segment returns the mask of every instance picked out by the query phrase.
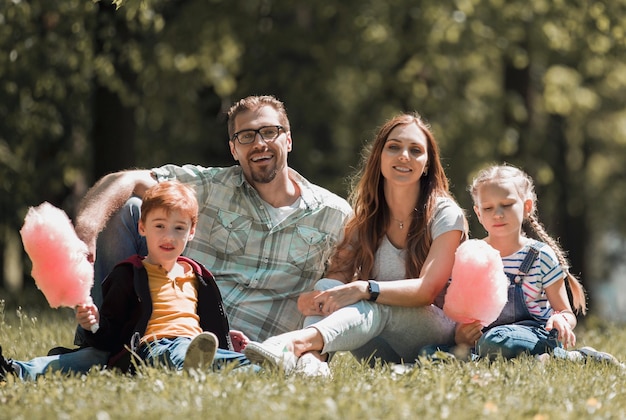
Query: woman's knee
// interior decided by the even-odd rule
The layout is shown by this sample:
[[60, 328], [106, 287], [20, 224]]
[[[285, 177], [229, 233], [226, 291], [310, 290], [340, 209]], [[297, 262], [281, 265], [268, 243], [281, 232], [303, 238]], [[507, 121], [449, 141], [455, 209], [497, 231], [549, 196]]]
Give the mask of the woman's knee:
[[322, 278], [315, 283], [314, 290], [318, 291], [322, 291], [330, 289], [334, 287], [344, 285], [342, 284], [345, 284], [338, 280], [326, 278]]

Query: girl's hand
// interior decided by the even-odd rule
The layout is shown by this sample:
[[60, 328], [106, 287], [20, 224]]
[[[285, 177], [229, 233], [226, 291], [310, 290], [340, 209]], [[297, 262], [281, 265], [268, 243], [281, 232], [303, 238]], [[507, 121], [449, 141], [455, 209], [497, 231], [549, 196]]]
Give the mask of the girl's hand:
[[100, 320], [98, 309], [95, 304], [91, 303], [85, 303], [87, 304], [78, 305], [75, 309], [76, 313], [75, 317], [78, 324], [84, 329], [91, 332], [92, 325], [98, 325]]
[[242, 332], [237, 330], [229, 330], [229, 334], [233, 347], [234, 351], [238, 352], [242, 352], [248, 344], [249, 340], [247, 336]]
[[366, 281], [357, 281], [334, 287], [330, 289], [320, 292], [314, 299], [315, 304], [318, 312], [315, 314], [326, 316], [344, 307], [355, 303], [365, 298], [368, 294], [367, 290], [368, 284]]
[[467, 324], [457, 324], [455, 330], [455, 341], [457, 345], [466, 345], [470, 347], [475, 347], [477, 342], [482, 335], [482, 330], [483, 326], [479, 321], [475, 321], [475, 322]]
[[297, 303], [298, 309], [303, 315], [308, 316], [320, 315], [319, 304], [315, 302], [315, 298], [322, 292], [319, 291], [303, 292], [298, 298]]
[[547, 320], [545, 328], [548, 332], [555, 328], [558, 333], [558, 337], [559, 341], [563, 344], [564, 348], [567, 349], [576, 345], [576, 337], [569, 322], [564, 313], [555, 313]]

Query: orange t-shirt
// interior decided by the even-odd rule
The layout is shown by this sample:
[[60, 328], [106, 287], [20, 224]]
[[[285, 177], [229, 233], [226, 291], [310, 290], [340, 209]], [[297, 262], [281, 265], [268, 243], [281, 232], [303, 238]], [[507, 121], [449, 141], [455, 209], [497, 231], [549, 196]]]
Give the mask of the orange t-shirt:
[[194, 337], [202, 332], [197, 313], [197, 279], [191, 267], [187, 264], [183, 263], [185, 274], [173, 280], [167, 277], [167, 273], [161, 266], [148, 263], [144, 260], [143, 264], [147, 272], [153, 309], [142, 342], [150, 341], [163, 338]]

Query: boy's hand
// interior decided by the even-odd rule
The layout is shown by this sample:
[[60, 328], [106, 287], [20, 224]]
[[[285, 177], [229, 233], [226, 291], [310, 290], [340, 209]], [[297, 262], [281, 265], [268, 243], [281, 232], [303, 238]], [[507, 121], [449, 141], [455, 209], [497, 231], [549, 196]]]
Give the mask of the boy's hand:
[[243, 332], [236, 330], [229, 330], [229, 334], [233, 347], [234, 351], [238, 352], [242, 352], [245, 348], [249, 342], [248, 338]]
[[97, 306], [92, 303], [87, 303], [76, 306], [75, 310], [76, 312], [76, 320], [79, 325], [87, 331], [91, 331], [93, 325], [98, 325], [100, 320], [99, 316], [99, 312]]

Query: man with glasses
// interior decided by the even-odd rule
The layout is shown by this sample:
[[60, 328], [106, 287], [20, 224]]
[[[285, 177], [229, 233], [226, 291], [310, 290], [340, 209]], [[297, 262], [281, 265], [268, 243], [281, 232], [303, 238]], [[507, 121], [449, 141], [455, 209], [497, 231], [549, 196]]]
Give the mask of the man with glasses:
[[[148, 188], [160, 181], [176, 179], [193, 187], [197, 194], [200, 210], [195, 238], [188, 245], [184, 254], [204, 264], [213, 274], [222, 294], [227, 314], [233, 329], [243, 331], [251, 340], [262, 341], [269, 337], [300, 328], [303, 318], [297, 307], [297, 298], [302, 292], [311, 290], [314, 283], [322, 277], [333, 246], [342, 233], [344, 221], [352, 210], [345, 200], [326, 190], [309, 182], [288, 166], [287, 157], [292, 148], [290, 125], [283, 103], [272, 96], [250, 96], [235, 103], [228, 112], [229, 149], [239, 165], [224, 168], [212, 167], [167, 165], [149, 170], [129, 170], [106, 175], [93, 186], [82, 201], [76, 221], [76, 233], [86, 242], [95, 258], [94, 302], [99, 305], [101, 298], [100, 283], [116, 263], [134, 254], [146, 255], [145, 242], [137, 232], [141, 196]], [[79, 328], [81, 334], [89, 333]]]

